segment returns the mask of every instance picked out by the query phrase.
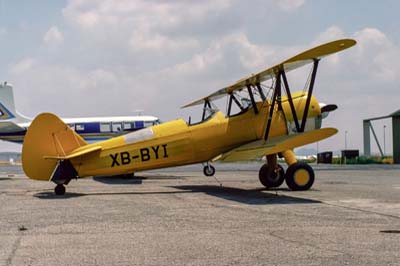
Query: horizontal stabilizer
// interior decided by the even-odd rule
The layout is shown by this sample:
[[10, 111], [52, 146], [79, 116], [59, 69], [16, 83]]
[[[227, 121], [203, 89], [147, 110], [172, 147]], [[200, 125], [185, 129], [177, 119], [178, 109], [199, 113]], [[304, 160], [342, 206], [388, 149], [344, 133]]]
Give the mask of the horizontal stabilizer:
[[63, 160], [67, 160], [75, 158], [81, 156], [86, 155], [90, 153], [102, 150], [102, 147], [100, 146], [84, 146], [73, 151], [67, 155], [63, 156], [43, 156], [44, 159]]
[[219, 160], [225, 162], [231, 162], [245, 160], [251, 160], [263, 157], [263, 156], [271, 154], [275, 154], [281, 152], [322, 140], [331, 136], [337, 133], [337, 129], [333, 128], [324, 128], [301, 133], [288, 135], [280, 137], [272, 138], [266, 141], [262, 140], [259, 140], [245, 144], [220, 155], [213, 159], [213, 161]]
[[26, 129], [18, 125], [17, 124], [10, 121], [0, 121], [0, 132], [3, 133], [9, 133], [22, 132], [26, 130]]

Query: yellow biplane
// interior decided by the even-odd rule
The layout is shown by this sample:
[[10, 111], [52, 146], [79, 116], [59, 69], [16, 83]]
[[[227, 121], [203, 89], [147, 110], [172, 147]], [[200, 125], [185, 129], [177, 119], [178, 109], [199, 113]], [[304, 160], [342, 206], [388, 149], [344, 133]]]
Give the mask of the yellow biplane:
[[[22, 164], [25, 173], [30, 179], [52, 181], [56, 183], [55, 194], [60, 195], [65, 194], [65, 186], [74, 178], [91, 176], [132, 174], [139, 171], [199, 163], [204, 163], [204, 175], [213, 176], [216, 170], [210, 163], [216, 161], [230, 162], [244, 160], [250, 160], [266, 156], [266, 163], [259, 169], [259, 179], [266, 188], [280, 187], [284, 180], [291, 190], [307, 190], [314, 184], [314, 171], [308, 164], [297, 161], [293, 151], [294, 148], [325, 139], [338, 132], [333, 128], [321, 128], [322, 120], [331, 111], [335, 110], [338, 106], [320, 104], [312, 94], [318, 67], [321, 58], [352, 47], [356, 42], [350, 39], [342, 39], [318, 46], [297, 55], [279, 64], [240, 80], [234, 84], [184, 106], [183, 108], [199, 105], [203, 106], [201, 122], [196, 123], [186, 122], [180, 119], [157, 125], [104, 141], [88, 144], [72, 129], [61, 121], [55, 114], [43, 113], [37, 116], [30, 126], [25, 137], [22, 152]], [[304, 91], [291, 93], [286, 73], [307, 64], [312, 64], [312, 69]], [[227, 100], [227, 114], [218, 111], [213, 102], [225, 96]], [[283, 157], [288, 165], [286, 172], [277, 162], [277, 156]], [[267, 80], [271, 85], [266, 85]]]

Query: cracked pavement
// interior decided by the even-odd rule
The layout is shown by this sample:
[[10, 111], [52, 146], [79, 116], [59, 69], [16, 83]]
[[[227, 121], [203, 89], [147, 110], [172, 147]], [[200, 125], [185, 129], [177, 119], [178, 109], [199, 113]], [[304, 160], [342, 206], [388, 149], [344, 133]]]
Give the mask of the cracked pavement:
[[24, 176], [19, 166], [0, 166], [0, 265], [233, 265], [400, 265], [400, 166], [315, 166], [316, 181], [311, 191], [294, 192], [287, 190], [285, 183], [281, 188], [273, 190], [263, 190], [258, 180], [259, 163], [243, 164], [215, 164], [217, 170], [216, 177], [223, 184], [220, 186], [213, 177], [203, 177], [201, 165], [139, 173], [136, 179], [98, 177], [71, 181], [64, 196], [53, 196], [53, 183], [31, 181]]

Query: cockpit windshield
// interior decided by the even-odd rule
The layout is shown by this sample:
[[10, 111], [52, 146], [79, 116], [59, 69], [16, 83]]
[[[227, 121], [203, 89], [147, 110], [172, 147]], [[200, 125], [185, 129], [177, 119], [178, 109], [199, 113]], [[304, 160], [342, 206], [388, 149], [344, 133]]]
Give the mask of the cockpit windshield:
[[205, 102], [202, 109], [202, 113], [201, 120], [196, 122], [193, 122], [190, 116], [189, 119], [188, 124], [189, 126], [193, 125], [196, 125], [204, 122], [208, 120], [213, 117], [216, 112], [218, 112], [218, 107], [211, 102], [209, 101], [205, 101]]
[[[201, 100], [203, 104], [201, 107], [200, 103], [190, 104], [184, 107], [193, 106], [198, 106], [201, 116], [200, 121], [198, 120], [193, 121], [192, 117], [189, 116], [188, 125], [196, 125], [206, 121], [213, 117], [215, 113], [221, 109], [226, 111], [225, 113], [226, 117], [231, 117], [239, 115], [244, 113], [253, 108], [255, 113], [258, 113], [256, 102], [266, 100], [266, 95], [264, 92], [265, 88], [260, 85], [253, 88], [253, 87], [234, 90], [230, 92], [225, 92], [219, 95], [214, 96], [214, 98], [204, 98]], [[224, 98], [225, 94], [227, 97], [227, 101], [223, 102], [218, 100]]]

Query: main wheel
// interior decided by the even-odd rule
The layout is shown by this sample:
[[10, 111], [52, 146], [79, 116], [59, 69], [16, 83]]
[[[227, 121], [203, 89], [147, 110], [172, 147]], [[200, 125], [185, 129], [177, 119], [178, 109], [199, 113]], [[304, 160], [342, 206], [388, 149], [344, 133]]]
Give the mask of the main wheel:
[[54, 190], [55, 194], [58, 195], [64, 195], [66, 191], [65, 186], [62, 184], [57, 184]]
[[284, 182], [285, 177], [285, 173], [283, 168], [281, 165], [277, 164], [277, 168], [273, 169], [269, 169], [271, 168], [266, 164], [265, 164], [260, 168], [259, 173], [259, 179], [262, 184], [263, 185], [267, 188], [271, 188], [278, 187]]
[[204, 166], [203, 171], [203, 172], [205, 176], [213, 176], [215, 173], [215, 168], [211, 165], [206, 166], [208, 165]]
[[288, 187], [293, 191], [306, 190], [310, 189], [313, 185], [315, 176], [312, 167], [305, 163], [300, 162], [296, 162], [288, 167], [285, 177], [285, 180]]

